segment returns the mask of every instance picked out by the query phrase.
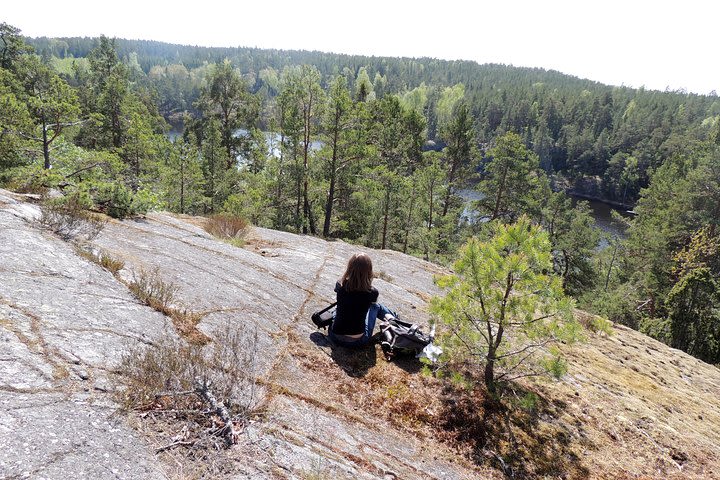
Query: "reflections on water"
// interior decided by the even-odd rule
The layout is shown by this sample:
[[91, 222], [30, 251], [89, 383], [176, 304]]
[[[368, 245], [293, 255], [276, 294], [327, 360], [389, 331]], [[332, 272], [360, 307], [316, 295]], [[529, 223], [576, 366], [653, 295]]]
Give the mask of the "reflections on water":
[[[280, 134], [273, 132], [269, 132], [263, 131], [267, 148], [267, 154], [276, 158], [280, 158], [280, 148], [281, 138]], [[181, 124], [180, 126], [174, 126], [166, 133], [166, 137], [173, 142], [183, 135], [184, 128]], [[317, 140], [310, 142], [310, 150], [314, 151], [319, 150], [324, 146], [324, 142]], [[240, 129], [235, 132], [236, 137], [244, 136], [248, 135], [248, 131], [244, 129]], [[237, 161], [242, 162], [246, 160], [242, 155], [238, 155]]]
[[612, 213], [615, 212], [625, 217], [632, 216], [626, 210], [617, 208], [602, 202], [594, 200], [581, 199], [573, 197], [574, 204], [580, 201], [584, 201], [588, 203], [591, 209], [591, 214], [595, 220], [596, 226], [606, 233], [613, 237], [622, 238], [626, 238], [626, 224], [613, 217]]
[[[601, 230], [608, 236], [622, 239], [626, 237], [626, 225], [622, 222], [613, 217], [612, 212], [616, 212], [625, 217], [632, 215], [623, 209], [620, 209], [599, 201], [582, 199], [573, 197], [573, 206], [579, 201], [584, 201], [588, 203], [590, 207], [590, 212], [595, 221], [597, 227]], [[483, 199], [483, 194], [473, 189], [461, 189], [456, 193], [465, 200], [465, 207], [462, 214], [462, 220], [471, 223], [479, 221], [486, 221], [478, 215], [474, 208], [473, 202]], [[599, 247], [603, 248], [608, 245], [607, 241], [604, 237], [600, 242]]]
[[166, 137], [172, 142], [175, 142], [178, 138], [182, 136], [184, 129], [181, 127], [172, 126], [172, 128], [166, 133]]

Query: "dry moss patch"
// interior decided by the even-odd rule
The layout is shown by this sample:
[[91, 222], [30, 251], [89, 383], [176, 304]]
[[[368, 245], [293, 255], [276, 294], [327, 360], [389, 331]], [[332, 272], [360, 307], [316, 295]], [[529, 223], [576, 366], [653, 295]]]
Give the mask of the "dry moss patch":
[[[458, 455], [468, 468], [490, 468], [516, 478], [600, 478], [695, 479], [720, 478], [720, 370], [624, 327], [615, 325], [611, 336], [604, 327], [588, 332], [588, 343], [564, 348], [570, 370], [560, 381], [526, 380], [511, 385], [504, 392], [501, 402], [489, 400], [480, 386], [482, 382], [469, 371], [455, 378], [439, 378], [421, 373], [421, 366], [413, 358], [385, 362], [379, 347], [356, 351], [340, 348], [308, 348], [301, 338], [292, 338], [289, 347], [293, 358], [311, 378], [322, 378], [322, 385], [303, 384], [304, 396], [315, 398], [318, 404], [334, 405], [333, 412], [371, 412], [382, 423], [421, 439], [441, 455]], [[359, 421], [350, 415], [347, 421]]]

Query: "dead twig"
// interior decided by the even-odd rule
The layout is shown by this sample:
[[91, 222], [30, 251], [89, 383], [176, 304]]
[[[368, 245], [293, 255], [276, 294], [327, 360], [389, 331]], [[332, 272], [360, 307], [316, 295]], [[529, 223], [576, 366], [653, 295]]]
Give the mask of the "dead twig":
[[175, 447], [178, 446], [190, 446], [194, 445], [196, 441], [195, 440], [189, 441], [185, 441], [179, 440], [172, 443], [156, 449], [155, 453], [157, 454]]
[[661, 453], [665, 456], [668, 456], [670, 461], [681, 471], [683, 470], [682, 465], [678, 464], [671, 456], [667, 455], [665, 449], [658, 444], [645, 430], [641, 428], [636, 425], [635, 427], [638, 431], [640, 433], [652, 442], [658, 450]]
[[503, 458], [499, 454], [492, 450], [488, 449], [483, 449], [483, 452], [486, 456], [491, 457], [497, 460], [504, 474], [509, 478], [515, 478], [511, 467], [507, 465]]
[[227, 446], [230, 446], [236, 443], [237, 437], [234, 427], [231, 415], [227, 409], [222, 403], [218, 402], [215, 396], [210, 390], [210, 386], [207, 379], [196, 379], [195, 385], [196, 393], [211, 406], [212, 410], [217, 414], [224, 423], [224, 426], [216, 432], [224, 437]]

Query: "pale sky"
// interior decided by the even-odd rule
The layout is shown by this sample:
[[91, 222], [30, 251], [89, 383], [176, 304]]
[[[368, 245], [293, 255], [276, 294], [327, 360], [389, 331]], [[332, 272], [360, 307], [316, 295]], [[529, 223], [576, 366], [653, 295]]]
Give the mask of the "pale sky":
[[227, 1], [209, 0], [179, 1], [127, 0], [116, 1], [80, 0], [0, 0], [0, 20], [17, 27], [27, 36], [100, 36], [154, 40], [191, 45], [316, 50], [328, 52], [383, 56], [429, 57], [546, 68], [608, 84], [663, 90], [667, 87], [698, 93], [720, 92], [720, 63], [718, 53], [720, 42], [720, 3], [716, 0], [496, 0], [492, 1], [452, 0], [323, 0]]

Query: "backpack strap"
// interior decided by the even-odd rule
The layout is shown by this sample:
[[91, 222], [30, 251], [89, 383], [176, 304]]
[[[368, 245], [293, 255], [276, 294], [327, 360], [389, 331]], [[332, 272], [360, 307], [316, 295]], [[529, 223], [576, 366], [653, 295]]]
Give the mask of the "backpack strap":
[[337, 302], [334, 302], [325, 308], [315, 313], [320, 314], [321, 314], [331, 309], [337, 305]]

